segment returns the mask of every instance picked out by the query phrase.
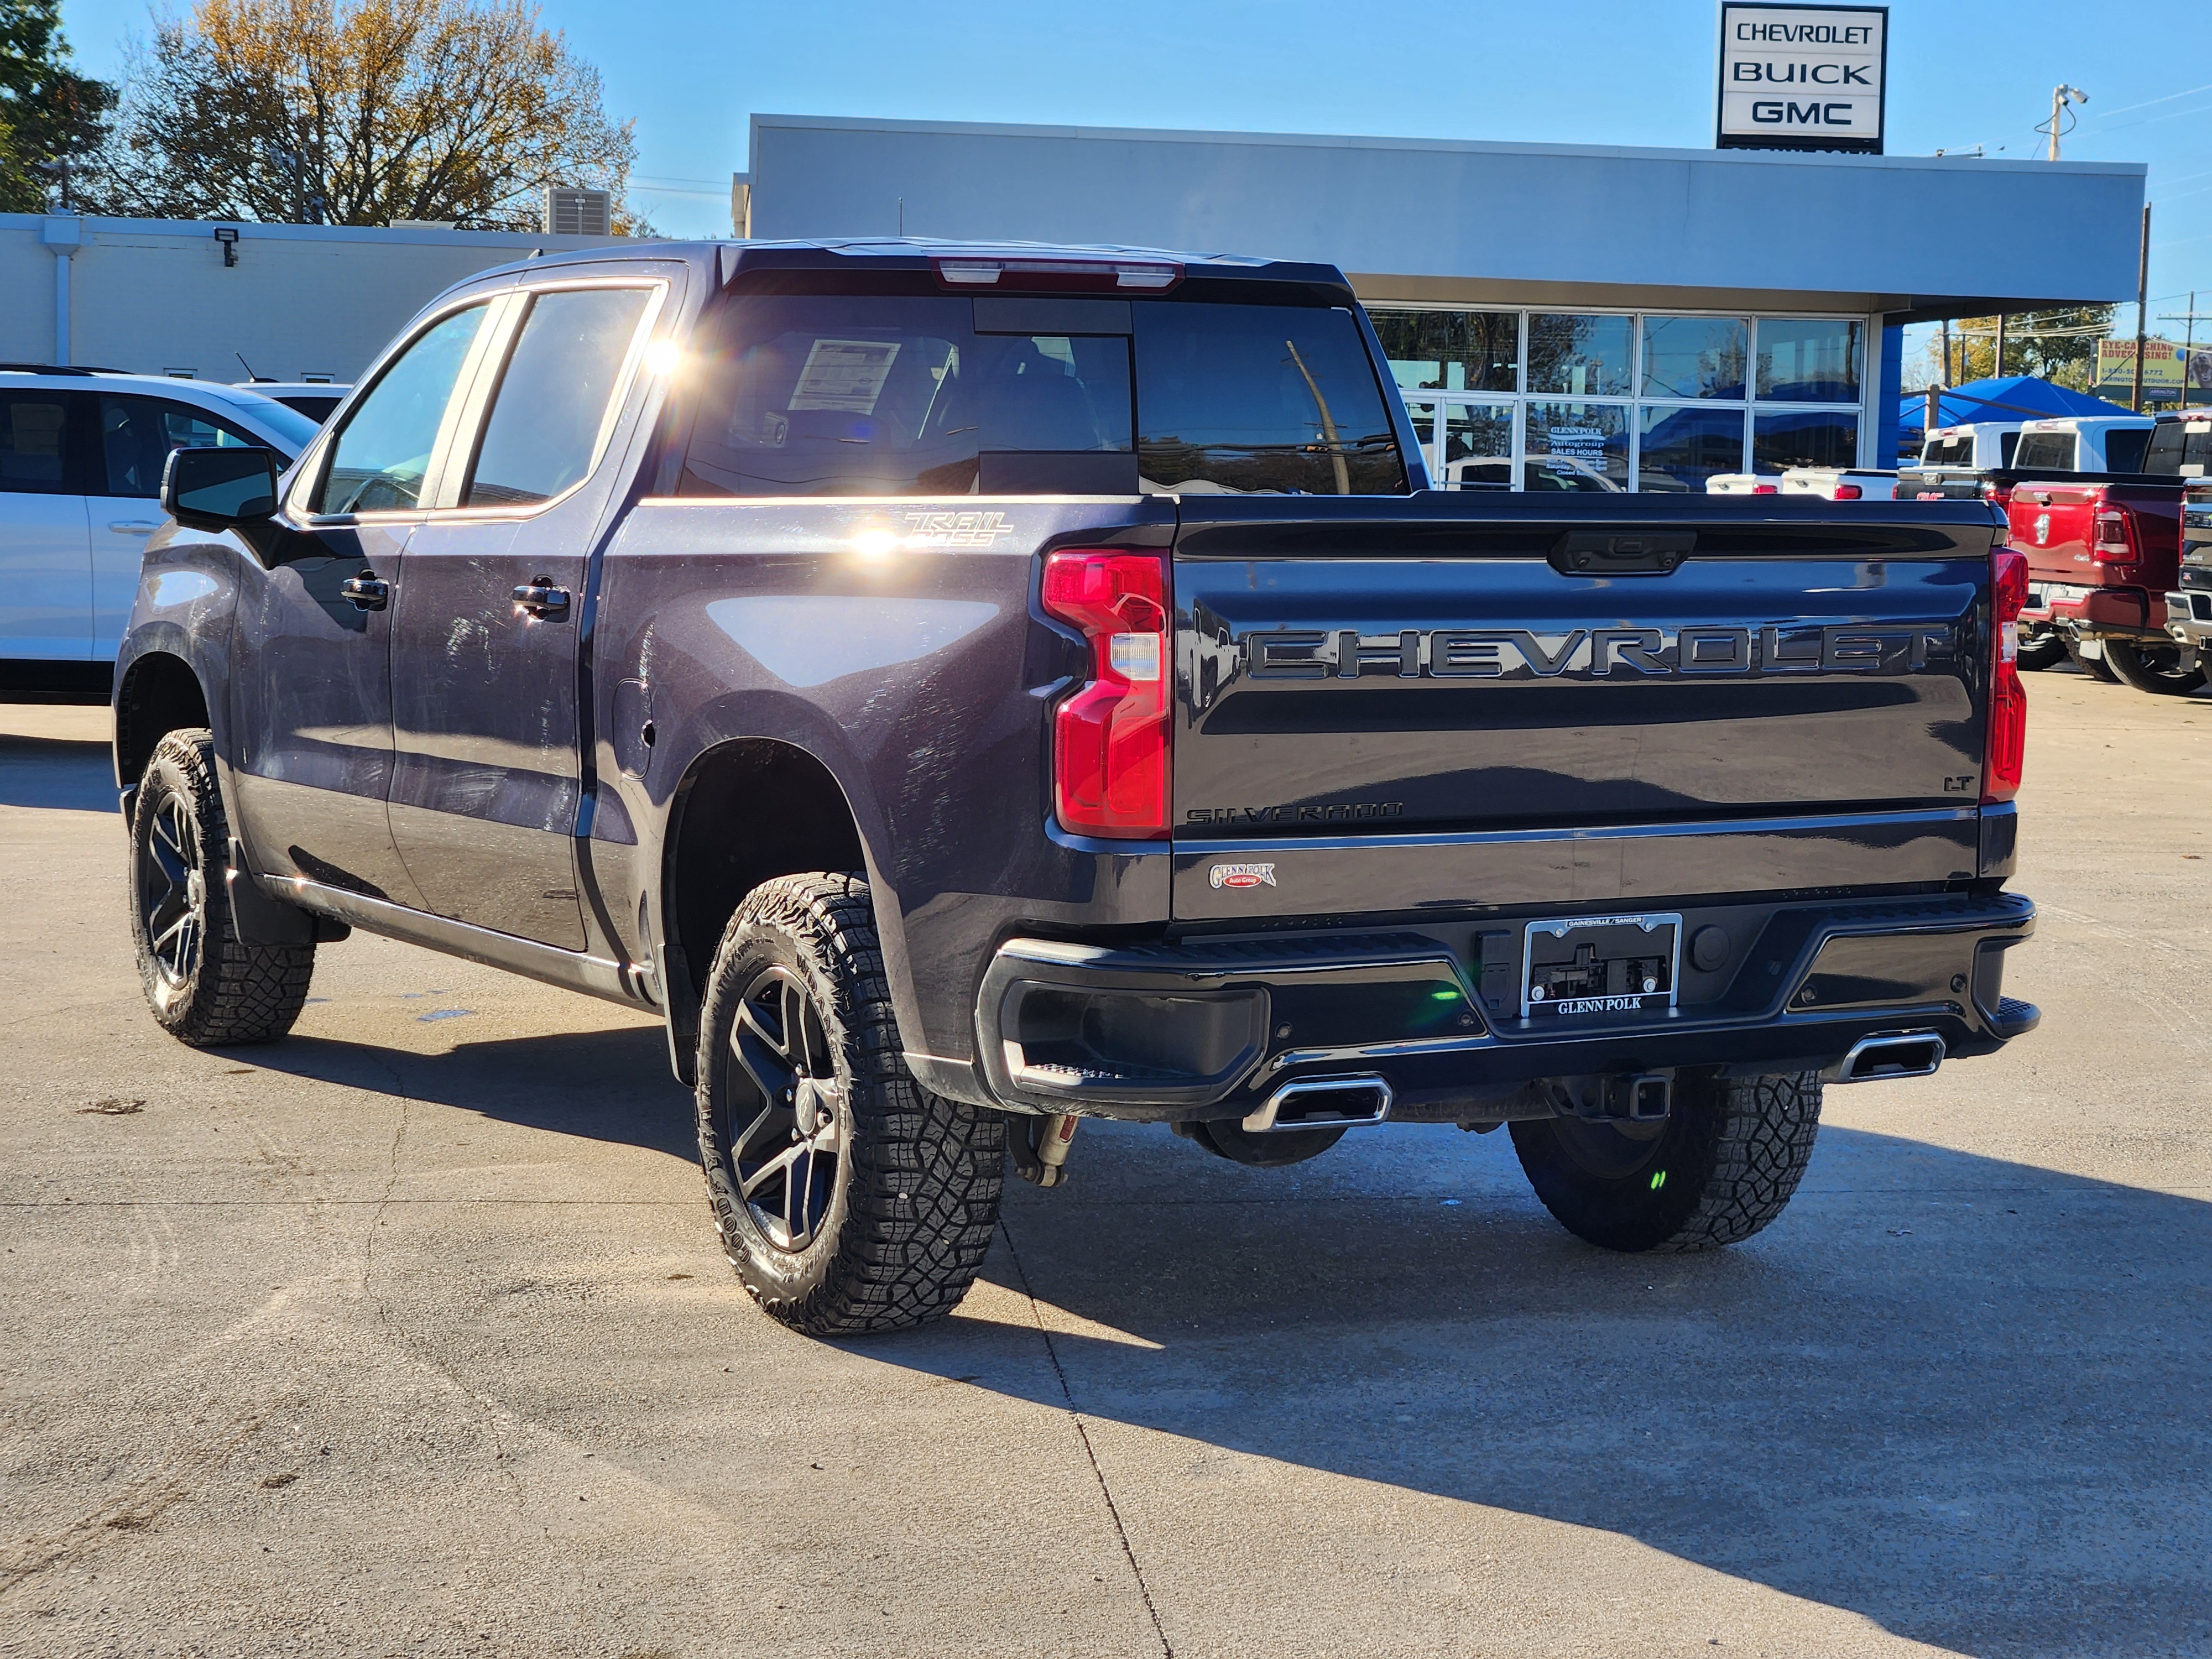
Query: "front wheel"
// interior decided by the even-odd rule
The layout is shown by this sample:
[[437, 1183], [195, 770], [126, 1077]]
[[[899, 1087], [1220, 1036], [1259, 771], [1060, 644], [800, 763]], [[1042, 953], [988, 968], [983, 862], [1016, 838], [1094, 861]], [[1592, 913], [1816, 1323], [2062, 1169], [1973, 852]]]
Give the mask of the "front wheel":
[[215, 770], [212, 733], [199, 729], [173, 731], [160, 741], [139, 782], [131, 825], [130, 898], [134, 943], [144, 994], [157, 1021], [175, 1037], [195, 1047], [252, 1044], [274, 1041], [288, 1033], [304, 1006], [314, 962], [314, 945], [256, 945], [241, 940], [235, 927], [225, 878], [228, 834]]
[[728, 924], [705, 988], [696, 1074], [696, 1115], [709, 1201], [728, 1256], [747, 1291], [778, 1321], [811, 1335], [829, 1336], [909, 1328], [951, 1311], [980, 1270], [998, 1219], [1005, 1157], [1005, 1120], [1000, 1114], [929, 1094], [904, 1066], [866, 881], [857, 875], [817, 873], [774, 878], [748, 894]]
[[2131, 641], [2107, 640], [2104, 647], [2105, 658], [2114, 677], [2134, 690], [2154, 695], [2186, 696], [2203, 687], [2206, 674], [2196, 652], [2170, 646], [2140, 645]]
[[2067, 653], [2064, 641], [2054, 633], [2047, 632], [2021, 640], [2016, 651], [2016, 666], [2022, 671], [2035, 672], [2050, 669], [2066, 660]]
[[1731, 1244], [1753, 1236], [1778, 1217], [1799, 1185], [1816, 1138], [1823, 1090], [1817, 1073], [1736, 1079], [1686, 1073], [1677, 1079], [1669, 1115], [1659, 1124], [1563, 1117], [1513, 1121], [1510, 1130], [1516, 1153], [1540, 1200], [1564, 1226], [1589, 1243], [1623, 1252], [1688, 1252]]

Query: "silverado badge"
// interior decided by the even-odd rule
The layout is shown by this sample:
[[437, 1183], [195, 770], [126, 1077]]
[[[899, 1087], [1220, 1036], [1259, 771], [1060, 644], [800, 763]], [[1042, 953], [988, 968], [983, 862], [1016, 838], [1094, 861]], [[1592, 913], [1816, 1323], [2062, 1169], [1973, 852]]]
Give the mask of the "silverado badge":
[[1233, 863], [1212, 865], [1209, 873], [1211, 885], [1217, 890], [1223, 888], [1244, 889], [1276, 885], [1273, 863]]

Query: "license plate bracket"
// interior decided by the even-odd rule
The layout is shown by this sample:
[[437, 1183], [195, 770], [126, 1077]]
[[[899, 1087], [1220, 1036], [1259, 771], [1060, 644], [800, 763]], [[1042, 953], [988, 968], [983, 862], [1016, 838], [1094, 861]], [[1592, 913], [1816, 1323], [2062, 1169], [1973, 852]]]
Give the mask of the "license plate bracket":
[[1680, 913], [1606, 915], [1531, 922], [1525, 927], [1521, 1008], [1522, 1020], [1598, 1016], [1631, 1018], [1672, 1010], [1677, 1005], [1681, 922]]

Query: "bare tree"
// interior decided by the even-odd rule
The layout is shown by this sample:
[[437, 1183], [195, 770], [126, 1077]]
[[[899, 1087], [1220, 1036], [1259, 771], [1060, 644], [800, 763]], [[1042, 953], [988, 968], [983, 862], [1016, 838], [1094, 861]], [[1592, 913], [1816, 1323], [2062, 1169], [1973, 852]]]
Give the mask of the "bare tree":
[[[465, 228], [528, 229], [538, 225], [538, 193], [549, 183], [610, 189], [621, 202], [635, 151], [631, 126], [605, 115], [598, 70], [570, 53], [561, 33], [541, 27], [538, 9], [519, 0], [203, 0], [185, 21], [163, 21], [126, 86], [121, 111], [85, 195], [99, 211], [149, 216], [381, 225], [401, 220], [452, 221]], [[617, 234], [650, 233], [634, 216], [620, 213]]]

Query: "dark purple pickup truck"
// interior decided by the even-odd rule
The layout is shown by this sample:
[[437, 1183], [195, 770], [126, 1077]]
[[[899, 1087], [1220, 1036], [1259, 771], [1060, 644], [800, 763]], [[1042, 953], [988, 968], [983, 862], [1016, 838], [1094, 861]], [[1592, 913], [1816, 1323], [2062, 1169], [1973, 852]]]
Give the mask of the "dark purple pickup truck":
[[116, 678], [116, 769], [131, 826], [131, 925], [155, 1015], [187, 1043], [276, 1040], [301, 1012], [317, 949], [362, 927], [659, 1013], [696, 1108], [709, 1198], [742, 1280], [779, 1319], [817, 1334], [909, 1325], [953, 1307], [988, 1249], [1006, 1170], [1055, 1185], [1085, 1116], [1164, 1123], [1203, 1153], [1274, 1167], [1385, 1121], [1504, 1125], [1542, 1201], [1580, 1237], [1617, 1250], [1695, 1249], [1747, 1238], [1780, 1213], [1810, 1155], [1824, 1083], [1923, 1074], [2030, 1030], [2036, 1010], [2001, 993], [2004, 952], [2032, 933], [2033, 907], [2008, 892], [2025, 709], [2009, 650], [2026, 573], [1986, 504], [1436, 491], [1355, 295], [1330, 267], [1109, 249], [892, 242], [610, 247], [487, 273], [442, 295], [397, 340], [290, 470], [252, 448], [177, 452]]

